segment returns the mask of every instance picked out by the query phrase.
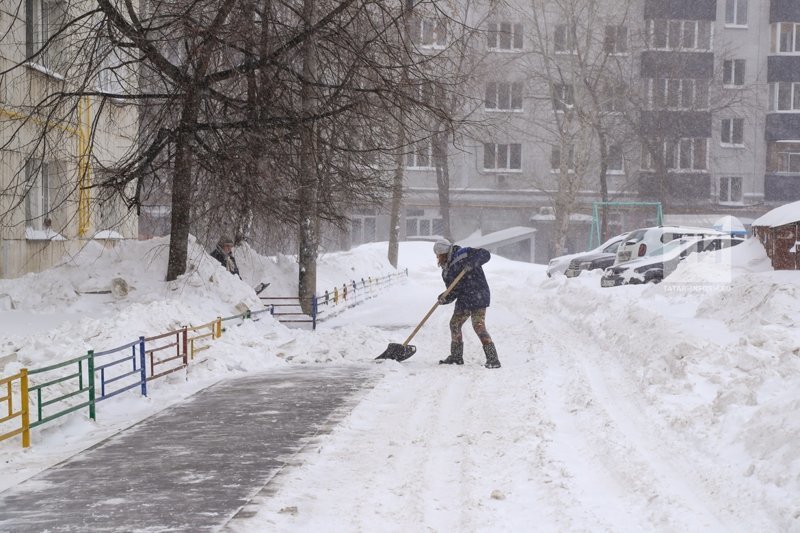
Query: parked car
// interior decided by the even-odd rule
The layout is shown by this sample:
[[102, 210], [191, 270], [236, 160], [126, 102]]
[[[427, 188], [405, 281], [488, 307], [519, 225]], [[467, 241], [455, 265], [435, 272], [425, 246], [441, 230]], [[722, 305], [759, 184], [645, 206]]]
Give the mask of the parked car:
[[598, 252], [587, 252], [572, 258], [565, 273], [566, 277], [570, 278], [579, 276], [583, 271], [587, 270], [604, 269], [614, 264], [616, 257], [616, 253], [619, 247], [624, 241], [627, 234], [623, 234], [610, 239], [605, 243], [610, 243]]
[[593, 249], [588, 251], [558, 256], [551, 259], [548, 264], [547, 271], [548, 278], [553, 275], [559, 273], [565, 274], [573, 259], [578, 259], [582, 257], [601, 253], [613, 246], [618, 246], [625, 234], [614, 237], [606, 241], [599, 246]]
[[626, 284], [658, 283], [674, 271], [680, 262], [689, 255], [696, 252], [716, 251], [740, 244], [744, 239], [727, 235], [720, 235], [712, 237], [701, 237], [693, 236], [681, 238], [671, 241], [644, 257], [611, 266], [606, 269], [601, 280], [601, 287], [611, 287]]
[[629, 233], [624, 243], [618, 248], [614, 264], [620, 264], [630, 260], [647, 256], [667, 243], [676, 239], [687, 237], [723, 236], [727, 234], [710, 228], [702, 228], [675, 226], [656, 226], [636, 230]]

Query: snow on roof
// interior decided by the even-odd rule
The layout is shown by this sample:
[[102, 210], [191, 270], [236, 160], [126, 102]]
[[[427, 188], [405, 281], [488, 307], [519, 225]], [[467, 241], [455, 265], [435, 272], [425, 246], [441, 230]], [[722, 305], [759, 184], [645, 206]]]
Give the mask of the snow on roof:
[[[593, 222], [593, 216], [579, 213], [571, 213], [570, 216], [570, 221], [577, 222]], [[555, 221], [555, 215], [550, 213], [541, 213], [530, 216], [530, 221]]]
[[477, 247], [487, 247], [498, 244], [506, 244], [508, 240], [513, 242], [528, 237], [532, 237], [537, 230], [534, 228], [518, 226], [508, 228], [482, 236], [468, 237], [457, 242], [460, 246]]
[[46, 228], [41, 230], [34, 229], [30, 227], [26, 227], [25, 232], [25, 238], [28, 240], [41, 240], [62, 241], [66, 240], [62, 235], [54, 231], [50, 228]]
[[776, 227], [800, 221], [800, 201], [790, 203], [780, 206], [768, 212], [755, 220], [752, 224], [753, 226], [770, 227]]
[[123, 239], [123, 236], [119, 233], [115, 231], [111, 230], [103, 230], [98, 232], [94, 235], [93, 239], [97, 239], [118, 240]]

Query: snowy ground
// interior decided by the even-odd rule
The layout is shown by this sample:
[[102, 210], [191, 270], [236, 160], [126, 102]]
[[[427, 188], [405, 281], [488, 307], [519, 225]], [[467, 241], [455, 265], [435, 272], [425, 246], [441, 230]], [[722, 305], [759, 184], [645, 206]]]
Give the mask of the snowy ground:
[[[332, 433], [304, 453], [302, 466], [285, 470], [277, 481], [277, 492], [254, 517], [232, 522], [227, 529], [244, 533], [266, 531], [800, 531], [800, 334], [794, 326], [799, 309], [800, 281], [795, 272], [773, 272], [759, 244], [753, 240], [733, 249], [730, 256], [704, 254], [686, 263], [662, 285], [600, 289], [598, 272], [573, 279], [545, 277], [543, 266], [511, 262], [495, 256], [485, 267], [494, 299], [486, 320], [504, 368], [485, 370], [478, 341], [467, 325], [464, 367], [440, 367], [437, 363], [448, 351], [447, 323], [451, 308], [439, 309], [413, 340], [419, 352], [405, 363], [376, 363], [386, 376]], [[261, 258], [242, 249], [237, 255], [247, 283], [239, 283], [197, 250], [192, 255], [197, 272], [173, 284], [162, 283], [164, 253], [145, 252], [155, 243], [136, 243], [89, 260], [95, 250], [87, 250], [74, 265], [14, 281], [0, 281], [0, 368], [1, 375], [77, 355], [90, 346], [101, 350], [184, 323], [197, 324], [257, 305], [247, 287], [268, 279], [271, 294], [292, 293], [296, 267], [289, 258]], [[155, 381], [149, 399], [127, 393], [99, 405], [97, 423], [76, 416], [33, 431], [33, 447], [22, 452], [17, 439], [0, 444], [0, 490], [218, 379], [288, 364], [353, 364], [372, 360], [391, 342], [402, 342], [443, 289], [428, 242], [401, 246], [401, 267], [409, 267], [409, 281], [322, 324], [317, 332], [290, 330], [269, 319], [229, 329], [190, 374]], [[321, 258], [320, 288], [389, 271], [383, 243]], [[134, 287], [126, 296], [75, 294], [106, 286], [118, 276]], [[135, 262], [143, 254], [151, 261]]]

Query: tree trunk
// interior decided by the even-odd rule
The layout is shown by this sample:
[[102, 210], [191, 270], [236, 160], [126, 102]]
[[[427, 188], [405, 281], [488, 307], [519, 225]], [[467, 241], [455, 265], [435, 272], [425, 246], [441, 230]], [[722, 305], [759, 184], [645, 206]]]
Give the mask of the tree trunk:
[[[399, 256], [400, 209], [402, 203], [404, 175], [404, 155], [399, 150], [395, 159], [395, 166], [392, 190], [392, 196], [389, 229], [389, 243], [387, 257], [390, 263], [393, 267], [397, 268]], [[401, 117], [401, 123], [398, 142], [398, 146], [402, 147], [405, 143], [404, 125]]]
[[172, 184], [171, 213], [171, 223], [169, 253], [166, 280], [173, 281], [186, 272], [190, 223], [193, 156], [192, 151], [192, 138], [198, 114], [199, 100], [196, 90], [190, 90], [185, 100], [176, 142], [175, 166]]
[[443, 226], [442, 231], [444, 237], [452, 241], [453, 240], [450, 221], [450, 193], [449, 164], [447, 156], [447, 151], [448, 133], [446, 129], [442, 130], [437, 127], [436, 131], [433, 137], [433, 150], [436, 172], [438, 194], [440, 211]]
[[[314, 126], [313, 122], [304, 125], [301, 133], [299, 206], [300, 212], [299, 244], [298, 259], [299, 266], [298, 285], [298, 294], [303, 312], [307, 314], [311, 313], [311, 302], [316, 292], [316, 262], [318, 249], [317, 193], [318, 189], [317, 182]], [[312, 83], [316, 76], [316, 68], [314, 52], [314, 39], [310, 37], [303, 43], [303, 84], [301, 94], [301, 112], [306, 115], [313, 114], [314, 101]], [[314, 0], [304, 0], [303, 9], [304, 26], [309, 29], [313, 24], [314, 12]]]
[[[400, 212], [403, 198], [404, 172], [404, 156], [402, 152], [406, 144], [405, 119], [405, 113], [402, 107], [399, 111], [399, 128], [397, 143], [398, 149], [395, 159], [395, 167], [393, 179], [391, 207], [389, 226], [389, 241], [387, 255], [387, 259], [393, 267], [397, 268], [399, 255]], [[411, 17], [414, 4], [413, 0], [405, 0], [403, 15], [403, 42], [408, 44], [411, 34]], [[407, 67], [403, 67], [401, 74], [402, 90], [408, 90], [409, 84], [409, 77]], [[405, 56], [410, 57], [409, 51], [406, 47]]]
[[598, 137], [600, 156], [600, 165], [599, 174], [600, 194], [602, 205], [600, 227], [600, 241], [598, 245], [604, 242], [609, 238], [608, 231], [608, 186], [607, 182], [608, 162], [608, 147], [606, 134], [603, 132], [599, 132]]

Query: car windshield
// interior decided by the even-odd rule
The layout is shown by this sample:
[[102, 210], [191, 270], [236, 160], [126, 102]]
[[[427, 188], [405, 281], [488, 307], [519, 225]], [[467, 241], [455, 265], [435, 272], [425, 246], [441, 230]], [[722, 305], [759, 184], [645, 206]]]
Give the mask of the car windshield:
[[669, 254], [675, 250], [685, 247], [689, 243], [694, 242], [694, 239], [678, 239], [671, 241], [659, 248], [653, 250], [651, 253], [647, 254], [649, 256], [664, 256]]
[[626, 242], [637, 242], [641, 241], [644, 237], [646, 233], [646, 230], [638, 230], [629, 234], [625, 239]]
[[605, 248], [603, 250], [604, 253], [616, 253], [618, 248], [619, 248], [623, 241], [622, 239], [611, 244]]

